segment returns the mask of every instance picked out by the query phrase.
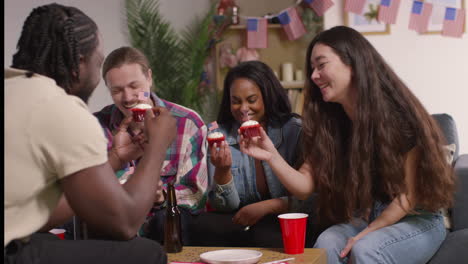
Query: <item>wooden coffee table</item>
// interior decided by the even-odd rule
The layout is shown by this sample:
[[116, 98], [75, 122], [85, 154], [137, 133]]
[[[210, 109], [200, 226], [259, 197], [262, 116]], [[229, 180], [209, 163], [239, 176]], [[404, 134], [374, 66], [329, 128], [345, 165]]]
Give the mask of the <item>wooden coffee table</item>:
[[182, 252], [176, 253], [167, 253], [169, 263], [172, 262], [200, 262], [200, 254], [210, 251], [226, 249], [247, 249], [256, 250], [264, 253], [259, 262], [260, 263], [289, 258], [296, 258], [290, 263], [299, 264], [326, 264], [327, 260], [326, 253], [325, 249], [305, 248], [304, 253], [302, 254], [293, 255], [285, 254], [283, 248], [247, 248], [225, 247], [196, 247], [184, 246]]

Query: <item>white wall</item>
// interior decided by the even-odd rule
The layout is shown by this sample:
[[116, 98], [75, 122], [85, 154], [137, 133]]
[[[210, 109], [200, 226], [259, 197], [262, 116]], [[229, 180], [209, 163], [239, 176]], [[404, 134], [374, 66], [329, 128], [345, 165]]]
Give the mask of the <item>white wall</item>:
[[[12, 57], [16, 50], [16, 45], [20, 35], [23, 23], [33, 8], [46, 4], [55, 3], [73, 6], [78, 8], [93, 19], [97, 24], [103, 37], [104, 51], [105, 56], [113, 50], [125, 45], [129, 45], [129, 41], [126, 34], [127, 30], [125, 15], [125, 0], [36, 0], [32, 1], [26, 0], [5, 0], [4, 4], [5, 10], [5, 15], [4, 66], [7, 67], [11, 65]], [[208, 9], [210, 5], [209, 0], [159, 0], [160, 4], [160, 10], [177, 31], [184, 29], [195, 17], [203, 15]], [[113, 102], [102, 80], [99, 85], [95, 90], [89, 101], [89, 107], [91, 111], [96, 111]]]
[[[408, 30], [409, 14], [412, 1], [408, 0], [402, 0], [396, 25], [391, 25], [391, 34], [387, 35], [368, 36], [369, 40], [413, 91], [427, 108], [430, 113], [450, 113], [457, 123], [461, 149], [459, 153], [468, 153], [468, 119], [465, 115], [468, 103], [468, 33], [464, 34], [462, 39], [443, 37], [439, 35], [419, 35], [415, 32]], [[24, 21], [32, 8], [44, 4], [54, 2], [78, 7], [95, 20], [103, 35], [105, 54], [123, 45], [128, 45], [128, 40], [125, 34], [126, 27], [124, 17], [124, 0], [103, 0], [99, 1], [89, 0], [37, 0], [33, 1], [17, 0], [5, 0], [5, 53], [4, 66], [9, 66]], [[210, 4], [210, 0], [160, 0], [160, 9], [167, 18], [174, 26], [176, 30], [180, 30], [190, 23], [195, 15], [200, 15], [207, 11]], [[91, 98], [89, 104], [91, 110], [95, 111], [110, 103], [111, 99], [102, 81]], [[342, 0], [335, 0], [335, 4], [325, 15], [325, 27], [329, 28], [333, 26], [343, 24]], [[275, 12], [280, 10], [271, 10]]]
[[[462, 39], [430, 34], [421, 35], [408, 29], [409, 17], [413, 1], [407, 0], [402, 0], [395, 25], [391, 25], [391, 35], [366, 35], [367, 39], [371, 42], [425, 106], [429, 113], [448, 113], [454, 118], [457, 125], [460, 143], [460, 153], [468, 153], [468, 118], [467, 114], [468, 104], [468, 32], [464, 33]], [[343, 25], [343, 6], [344, 0], [335, 0], [335, 5], [325, 13], [325, 28], [330, 28], [337, 25]], [[468, 23], [465, 21], [465, 28], [468, 28]]]

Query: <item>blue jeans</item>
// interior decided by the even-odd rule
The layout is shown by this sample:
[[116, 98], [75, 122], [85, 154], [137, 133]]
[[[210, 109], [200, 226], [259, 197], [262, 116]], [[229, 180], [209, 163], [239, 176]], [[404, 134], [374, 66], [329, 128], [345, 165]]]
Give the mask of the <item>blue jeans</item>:
[[[328, 264], [347, 263], [350, 259], [353, 264], [368, 263], [426, 263], [436, 252], [445, 238], [446, 232], [442, 216], [438, 214], [434, 214], [422, 212], [418, 215], [409, 215], [403, 218], [398, 222], [390, 226], [385, 227], [367, 234], [355, 243], [347, 257], [343, 258], [339, 257], [340, 252], [345, 246], [349, 238], [355, 236], [368, 226], [368, 222], [361, 219], [355, 218], [350, 223], [334, 225], [327, 229], [318, 237], [315, 248], [325, 248], [327, 251]], [[371, 222], [385, 209], [386, 205], [376, 203], [370, 217]]]

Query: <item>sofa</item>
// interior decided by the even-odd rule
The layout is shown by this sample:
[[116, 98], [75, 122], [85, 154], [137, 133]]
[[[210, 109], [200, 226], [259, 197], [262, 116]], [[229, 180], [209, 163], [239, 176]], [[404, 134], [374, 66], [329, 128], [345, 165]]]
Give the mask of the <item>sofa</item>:
[[438, 123], [444, 134], [448, 144], [456, 144], [456, 149], [453, 158], [453, 164], [457, 182], [456, 187], [454, 206], [448, 210], [451, 220], [451, 228], [446, 238], [437, 252], [428, 263], [431, 264], [437, 264], [448, 263], [452, 264], [461, 263], [468, 263], [468, 154], [459, 154], [459, 143], [456, 125], [454, 120], [449, 114], [434, 114], [433, 117]]

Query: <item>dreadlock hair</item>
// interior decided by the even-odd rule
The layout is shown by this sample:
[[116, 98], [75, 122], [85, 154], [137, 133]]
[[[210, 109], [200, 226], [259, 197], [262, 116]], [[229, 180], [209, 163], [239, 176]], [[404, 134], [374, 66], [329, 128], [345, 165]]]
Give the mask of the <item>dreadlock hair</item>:
[[38, 7], [33, 10], [27, 18], [23, 26], [21, 36], [17, 45], [17, 52], [13, 57], [13, 62], [12, 67], [29, 71], [43, 75], [54, 79], [59, 86], [69, 93], [72, 83], [79, 81], [80, 76], [79, 67], [80, 54], [86, 59], [90, 56], [98, 44], [97, 27], [94, 21], [77, 8], [60, 5], [55, 3]]

